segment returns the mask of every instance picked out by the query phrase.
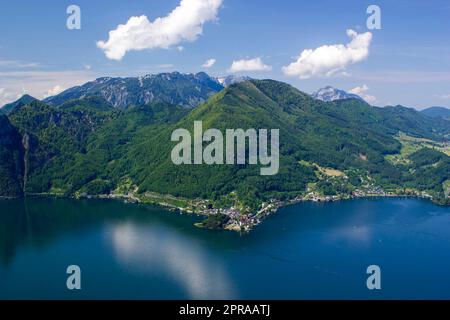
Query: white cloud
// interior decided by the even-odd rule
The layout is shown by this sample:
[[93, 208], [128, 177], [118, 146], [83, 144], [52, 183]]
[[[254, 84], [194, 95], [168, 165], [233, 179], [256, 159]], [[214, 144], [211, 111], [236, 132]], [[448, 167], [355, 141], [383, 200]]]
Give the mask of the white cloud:
[[5, 88], [0, 88], [0, 108], [4, 105], [10, 102], [10, 95], [6, 90]]
[[253, 58], [255, 59], [241, 60], [233, 61], [233, 62], [229, 70], [229, 72], [236, 73], [236, 72], [249, 71], [268, 71], [272, 69], [272, 67], [268, 65], [264, 64], [261, 58]]
[[296, 61], [282, 68], [283, 73], [288, 76], [293, 76], [305, 79], [317, 76], [330, 76], [339, 71], [343, 71], [349, 65], [365, 60], [369, 55], [369, 49], [372, 38], [372, 33], [368, 32], [361, 34], [349, 29], [346, 34], [352, 39], [350, 43], [346, 44], [325, 45], [315, 49], [307, 49], [302, 52]]
[[98, 41], [97, 46], [105, 52], [107, 58], [115, 60], [120, 60], [125, 56], [128, 51], [161, 48], [167, 48], [177, 45], [182, 42], [194, 42], [203, 32], [203, 25], [207, 22], [215, 20], [223, 0], [181, 0], [178, 6], [171, 13], [164, 17], [157, 18], [151, 23], [146, 15], [130, 17], [126, 24], [119, 25], [116, 29], [109, 32], [109, 39], [106, 41]]
[[446, 94], [439, 96], [442, 97], [440, 98], [445, 100], [450, 99], [450, 94]]
[[210, 68], [216, 63], [216, 59], [212, 58], [210, 59], [209, 59], [201, 66], [204, 68]]
[[0, 108], [4, 106], [4, 105], [16, 100], [23, 96], [23, 95], [27, 93], [28, 92], [24, 89], [19, 90], [21, 91], [14, 92], [14, 93], [6, 88], [0, 88]]
[[[29, 71], [0, 71], [0, 88], [4, 88], [2, 97], [0, 95], [0, 105], [11, 102], [21, 97], [24, 93], [28, 93], [38, 99], [42, 99], [49, 94], [49, 88], [55, 89], [58, 85], [62, 88], [67, 88], [85, 83], [94, 79], [99, 76], [99, 75], [87, 70], [81, 70], [51, 71], [41, 71], [37, 70]], [[52, 91], [57, 93], [57, 90]]]
[[377, 102], [377, 98], [374, 96], [367, 93], [368, 92], [370, 88], [365, 84], [361, 85], [363, 86], [359, 86], [349, 90], [349, 92], [357, 95], [364, 99], [364, 100], [370, 104], [373, 104]]
[[59, 85], [57, 85], [55, 86], [47, 91], [48, 92], [44, 95], [44, 99], [45, 98], [57, 95], [66, 89]]
[[0, 60], [0, 67], [15, 68], [34, 68], [39, 67], [39, 64], [34, 62], [25, 62], [17, 60]]

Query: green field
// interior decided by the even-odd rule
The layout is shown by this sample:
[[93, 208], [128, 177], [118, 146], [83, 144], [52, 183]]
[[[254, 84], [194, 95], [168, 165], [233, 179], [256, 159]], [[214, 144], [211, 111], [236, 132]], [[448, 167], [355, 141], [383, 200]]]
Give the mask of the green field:
[[402, 146], [400, 154], [388, 155], [384, 158], [393, 164], [404, 164], [406, 165], [410, 163], [408, 156], [419, 150], [423, 148], [428, 148], [436, 150], [444, 153], [450, 157], [450, 142], [442, 142], [434, 141], [429, 139], [421, 138], [416, 138], [408, 135], [402, 132], [400, 132], [396, 138], [400, 142]]

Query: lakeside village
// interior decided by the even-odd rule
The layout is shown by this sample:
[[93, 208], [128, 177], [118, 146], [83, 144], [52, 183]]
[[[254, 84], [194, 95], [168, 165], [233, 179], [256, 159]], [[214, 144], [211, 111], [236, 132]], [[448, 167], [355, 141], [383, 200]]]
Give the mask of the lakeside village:
[[[126, 190], [117, 190], [108, 195], [90, 196], [86, 194], [78, 194], [77, 197], [82, 198], [118, 199], [127, 202], [162, 206], [170, 211], [182, 214], [194, 214], [205, 217], [205, 221], [195, 224], [198, 228], [213, 229], [222, 229], [240, 232], [249, 232], [263, 221], [269, 216], [273, 214], [283, 207], [306, 201], [321, 202], [327, 202], [354, 199], [359, 198], [382, 197], [415, 197], [433, 200], [433, 198], [430, 194], [411, 189], [398, 189], [394, 191], [385, 191], [380, 187], [375, 185], [370, 178], [366, 178], [367, 180], [358, 188], [349, 193], [338, 193], [334, 195], [324, 195], [323, 191], [318, 191], [315, 187], [315, 185], [309, 186], [305, 192], [292, 199], [284, 201], [273, 199], [263, 203], [258, 211], [252, 211], [238, 204], [237, 200], [233, 198], [233, 202], [237, 204], [226, 208], [221, 208], [215, 207], [213, 201], [204, 199], [190, 199], [180, 198], [169, 195], [163, 195], [151, 192], [147, 192], [139, 195], [137, 187]], [[229, 197], [236, 198], [236, 194], [232, 193]], [[347, 180], [345, 176], [340, 178]]]
[[243, 215], [242, 210], [234, 207], [221, 209], [211, 208], [209, 200], [196, 200], [197, 206], [200, 210], [192, 211], [179, 208], [180, 212], [195, 213], [207, 216], [207, 219], [203, 222], [196, 224], [197, 227], [211, 229], [223, 229], [241, 232], [249, 232], [272, 214], [276, 213], [280, 208], [306, 201], [321, 202], [328, 202], [360, 198], [379, 197], [397, 197], [401, 196], [416, 197], [431, 199], [433, 197], [424, 192], [417, 192], [413, 190], [407, 190], [401, 193], [385, 192], [380, 188], [375, 188], [371, 190], [356, 190], [353, 194], [326, 196], [313, 192], [308, 193], [305, 195], [300, 195], [288, 201], [282, 201], [273, 199], [268, 202], [262, 203], [260, 210], [253, 213], [247, 210]]
[[[342, 171], [336, 169], [323, 167], [316, 163], [300, 160], [299, 163], [314, 170], [317, 180], [308, 184], [305, 191], [289, 192], [283, 200], [273, 198], [261, 203], [258, 209], [251, 209], [240, 201], [236, 192], [224, 195], [218, 200], [180, 198], [170, 195], [164, 195], [154, 192], [140, 193], [138, 187], [134, 185], [130, 178], [125, 178], [115, 190], [106, 195], [91, 196], [81, 190], [75, 194], [75, 198], [98, 198], [123, 200], [127, 202], [156, 205], [166, 208], [171, 211], [183, 214], [193, 214], [205, 217], [203, 221], [195, 225], [200, 228], [211, 229], [222, 229], [240, 232], [248, 232], [258, 225], [269, 216], [283, 207], [299, 203], [304, 201], [325, 202], [362, 198], [389, 197], [412, 197], [426, 199], [442, 205], [450, 205], [450, 180], [443, 182], [444, 198], [436, 197], [434, 193], [398, 186], [388, 186], [382, 187], [367, 171], [354, 168]], [[386, 159], [392, 163], [405, 162], [410, 161], [404, 157], [413, 150], [421, 149], [423, 143], [433, 143], [435, 142], [421, 140], [417, 141], [410, 137], [400, 133], [398, 138], [405, 150], [408, 145], [408, 153], [404, 152], [398, 155], [386, 156]], [[360, 160], [367, 161], [367, 155], [360, 154]], [[419, 146], [411, 146], [411, 143], [419, 143]], [[278, 171], [278, 163], [275, 166]]]

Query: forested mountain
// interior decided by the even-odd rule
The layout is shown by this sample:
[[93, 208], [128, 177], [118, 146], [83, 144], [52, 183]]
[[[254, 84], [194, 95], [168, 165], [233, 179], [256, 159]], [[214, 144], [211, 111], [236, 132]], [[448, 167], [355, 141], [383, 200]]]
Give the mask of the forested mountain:
[[27, 94], [26, 94], [22, 96], [22, 97], [15, 101], [11, 103], [5, 105], [1, 107], [0, 111], [5, 114], [7, 114], [9, 113], [16, 108], [30, 103], [37, 100], [33, 97]]
[[432, 107], [422, 110], [421, 113], [427, 116], [435, 118], [439, 118], [450, 119], [450, 110], [449, 108], [434, 106], [436, 107]]
[[[55, 106], [36, 101], [14, 109], [9, 115], [9, 120], [3, 117], [1, 137], [2, 163], [2, 188], [4, 195], [19, 195], [22, 189], [28, 194], [49, 193], [68, 195], [83, 194], [107, 194], [118, 189], [139, 194], [149, 192], [191, 199], [198, 198], [210, 199], [219, 203], [231, 195], [240, 203], [256, 210], [263, 201], [289, 199], [308, 192], [315, 192], [326, 195], [349, 194], [360, 189], [377, 188], [394, 192], [409, 189], [428, 193], [437, 201], [444, 203], [448, 200], [446, 187], [450, 178], [450, 158], [445, 153], [450, 127], [450, 122], [442, 119], [433, 119], [411, 109], [401, 107], [375, 108], [358, 99], [350, 99], [327, 102], [317, 100], [287, 84], [271, 80], [252, 80], [230, 85], [193, 109], [187, 109], [185, 105], [171, 103], [176, 100], [141, 103], [137, 100], [124, 109], [126, 99], [115, 105], [103, 96], [84, 96], [79, 99], [67, 93], [61, 95], [69, 100], [51, 99]], [[195, 120], [202, 120], [204, 129], [280, 129], [280, 172], [273, 176], [260, 176], [258, 166], [246, 165], [185, 165], [177, 166], [172, 163], [170, 155], [175, 143], [171, 142], [171, 134], [175, 129], [184, 128], [192, 131]], [[398, 138], [399, 134], [417, 140], [417, 151], [405, 153], [403, 141]], [[428, 148], [422, 148], [419, 139], [426, 139]], [[192, 79], [194, 88], [199, 79]], [[183, 90], [193, 86], [185, 85]]]

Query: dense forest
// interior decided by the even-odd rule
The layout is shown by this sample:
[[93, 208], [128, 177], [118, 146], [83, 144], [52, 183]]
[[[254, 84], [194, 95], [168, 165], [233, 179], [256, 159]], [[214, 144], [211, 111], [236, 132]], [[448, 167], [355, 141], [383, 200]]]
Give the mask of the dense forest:
[[[213, 200], [217, 204], [226, 204], [226, 198], [236, 194], [238, 202], [256, 210], [265, 201], [272, 199], [286, 200], [312, 190], [324, 195], [351, 194], [364, 186], [395, 192], [404, 192], [408, 189], [427, 193], [441, 204], [450, 203], [446, 187], [450, 178], [450, 158], [440, 146], [447, 143], [450, 132], [450, 121], [440, 118], [431, 118], [412, 109], [399, 106], [383, 108], [377, 108], [357, 99], [324, 102], [317, 100], [287, 84], [271, 80], [251, 80], [226, 87], [193, 109], [181, 104], [172, 104], [163, 99], [144, 104], [118, 108], [99, 96], [66, 99], [54, 98], [52, 104], [29, 99], [8, 108], [7, 116], [0, 115], [0, 196], [19, 196], [29, 194], [57, 194], [67, 196], [108, 194], [113, 192], [156, 193], [191, 199], [197, 198]], [[177, 166], [172, 163], [170, 155], [175, 143], [171, 142], [171, 133], [179, 127], [193, 131], [193, 123], [198, 120], [203, 121], [204, 130], [211, 128], [222, 130], [230, 128], [280, 129], [280, 172], [273, 176], [261, 176], [257, 165], [203, 165]], [[425, 145], [406, 155], [397, 164], [388, 157], [403, 154], [405, 147], [397, 137], [399, 133], [436, 143], [436, 148]], [[328, 174], [332, 169], [339, 174]]]

